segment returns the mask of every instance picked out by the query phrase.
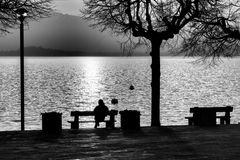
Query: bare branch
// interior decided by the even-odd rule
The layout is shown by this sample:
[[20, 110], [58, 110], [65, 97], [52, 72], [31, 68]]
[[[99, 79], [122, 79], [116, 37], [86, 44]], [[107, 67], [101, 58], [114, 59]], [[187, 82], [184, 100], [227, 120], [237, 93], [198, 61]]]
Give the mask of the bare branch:
[[51, 1], [53, 0], [0, 0], [0, 34], [2, 34], [7, 33], [9, 28], [13, 28], [19, 23], [18, 18], [15, 12], [15, 10], [19, 9], [20, 8], [25, 8], [27, 11], [28, 9], [28, 18], [27, 16], [26, 20], [37, 20], [40, 18], [46, 17], [50, 15], [52, 10]]
[[189, 33], [188, 37], [184, 37], [183, 40], [181, 52], [185, 52], [187, 56], [200, 56], [205, 58], [203, 59], [211, 58], [212, 60], [219, 59], [221, 56], [226, 57], [231, 57], [239, 55], [240, 43], [240, 37], [239, 20], [240, 2], [239, 0], [235, 0], [235, 3], [231, 2], [223, 1], [217, 1], [214, 3], [206, 3], [208, 4], [203, 3], [202, 5], [208, 5], [200, 11], [202, 12], [200, 17], [194, 19], [189, 26]]

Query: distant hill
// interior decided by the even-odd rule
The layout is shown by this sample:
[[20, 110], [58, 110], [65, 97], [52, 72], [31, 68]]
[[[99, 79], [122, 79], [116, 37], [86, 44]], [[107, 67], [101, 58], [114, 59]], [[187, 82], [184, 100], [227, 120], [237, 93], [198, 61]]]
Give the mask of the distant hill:
[[[56, 49], [45, 48], [41, 47], [37, 47], [33, 46], [34, 47], [26, 47], [24, 51], [24, 55], [27, 56], [123, 56], [123, 53], [119, 53], [103, 52], [97, 52], [99, 53], [92, 52], [74, 51], [68, 51]], [[20, 54], [20, 50], [15, 50], [11, 51], [0, 51], [0, 56], [19, 56]], [[142, 55], [145, 56], [147, 55]]]
[[[123, 40], [121, 36], [117, 37], [110, 33], [106, 32], [100, 32], [96, 29], [90, 28], [86, 21], [83, 21], [79, 16], [75, 16], [57, 13], [54, 13], [51, 17], [42, 19], [38, 22], [34, 21], [33, 22], [29, 22], [29, 26], [25, 28], [24, 37], [24, 42], [25, 46], [35, 46], [33, 47], [27, 47], [24, 55], [31, 56], [85, 56], [121, 56], [125, 55], [121, 52], [120, 43]], [[7, 56], [19, 56], [19, 50], [17, 50], [19, 47], [19, 30], [17, 29], [15, 30], [11, 30], [11, 33], [6, 35], [7, 36], [0, 37], [0, 55]], [[145, 53], [147, 48], [141, 47], [136, 49], [133, 56], [149, 56], [149, 53]], [[160, 52], [161, 56], [169, 56], [167, 51], [164, 49]], [[36, 46], [42, 46], [40, 47], [34, 47]]]

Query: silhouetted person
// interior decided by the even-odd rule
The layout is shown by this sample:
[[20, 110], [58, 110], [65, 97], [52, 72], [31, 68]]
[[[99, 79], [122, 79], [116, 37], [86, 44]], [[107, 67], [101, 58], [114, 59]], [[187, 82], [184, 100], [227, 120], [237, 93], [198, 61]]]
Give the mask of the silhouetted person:
[[95, 118], [95, 127], [93, 128], [97, 128], [98, 125], [99, 127], [99, 122], [103, 122], [109, 111], [108, 107], [106, 106], [105, 105], [102, 99], [101, 98], [98, 102], [98, 106], [96, 106], [94, 110]]

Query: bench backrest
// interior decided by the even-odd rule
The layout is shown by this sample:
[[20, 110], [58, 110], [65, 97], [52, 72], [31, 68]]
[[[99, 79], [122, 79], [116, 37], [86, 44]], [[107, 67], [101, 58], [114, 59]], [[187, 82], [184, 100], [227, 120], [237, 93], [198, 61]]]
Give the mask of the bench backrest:
[[229, 106], [225, 107], [198, 107], [190, 108], [190, 113], [192, 113], [202, 111], [206, 111], [221, 112], [232, 112], [233, 111], [233, 107]]
[[[93, 111], [71, 111], [71, 116], [94, 116], [95, 115]], [[110, 110], [107, 115], [117, 115], [118, 113], [118, 111], [116, 110]]]

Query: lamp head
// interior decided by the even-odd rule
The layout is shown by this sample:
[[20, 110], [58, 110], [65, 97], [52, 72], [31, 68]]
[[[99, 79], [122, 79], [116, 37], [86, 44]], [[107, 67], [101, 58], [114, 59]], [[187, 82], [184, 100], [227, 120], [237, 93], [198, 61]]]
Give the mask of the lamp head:
[[25, 18], [27, 15], [28, 11], [24, 8], [18, 8], [20, 9], [16, 9], [15, 12], [19, 18], [20, 17]]

